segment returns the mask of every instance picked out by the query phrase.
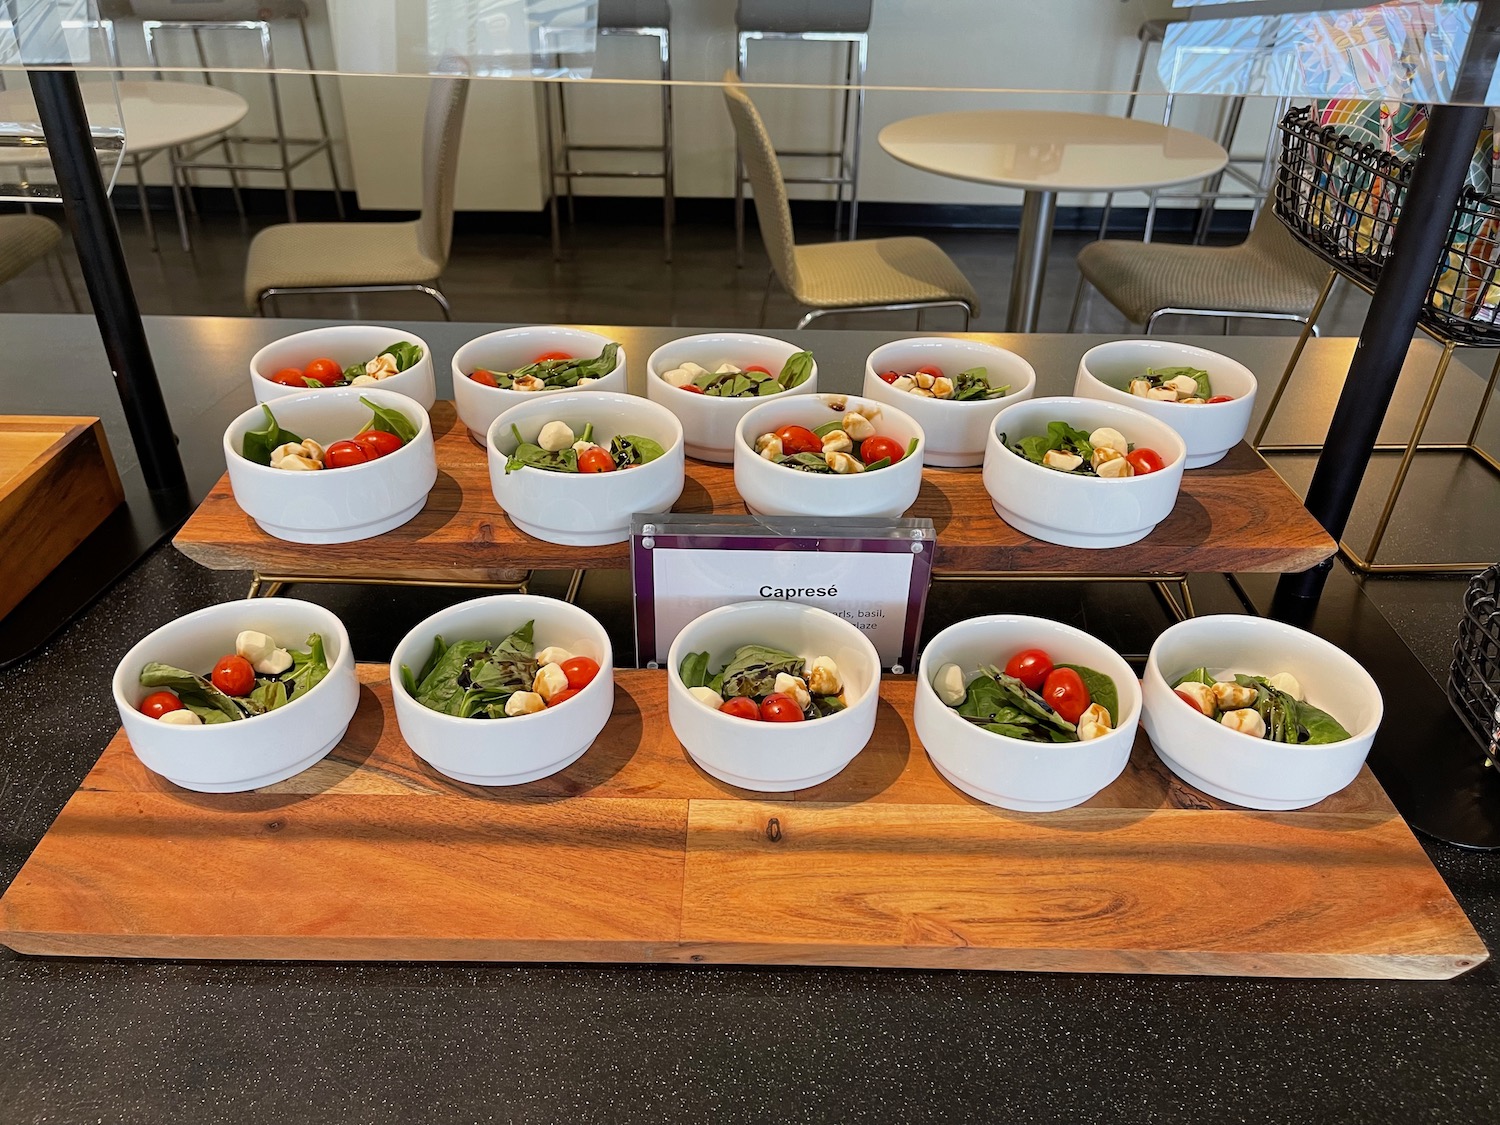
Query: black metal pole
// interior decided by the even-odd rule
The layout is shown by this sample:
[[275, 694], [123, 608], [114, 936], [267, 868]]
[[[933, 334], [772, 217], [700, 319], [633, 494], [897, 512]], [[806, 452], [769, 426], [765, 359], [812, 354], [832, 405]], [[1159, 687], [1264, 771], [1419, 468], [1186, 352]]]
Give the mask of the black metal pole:
[[155, 492], [187, 492], [187, 481], [131, 284], [113, 213], [94, 150], [76, 73], [63, 70], [31, 70], [29, 78], [72, 237], [118, 393], [148, 488]]

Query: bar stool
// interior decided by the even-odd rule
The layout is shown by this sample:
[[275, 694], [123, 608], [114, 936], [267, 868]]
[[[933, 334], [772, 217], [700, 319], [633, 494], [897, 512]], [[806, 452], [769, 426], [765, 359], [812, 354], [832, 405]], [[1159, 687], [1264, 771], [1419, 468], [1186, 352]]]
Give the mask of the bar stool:
[[[675, 203], [670, 46], [670, 0], [598, 0], [598, 35], [658, 38], [661, 85], [661, 144], [576, 144], [570, 140], [567, 121], [566, 90], [564, 83], [545, 83], [543, 93], [547, 166], [550, 172], [549, 203], [554, 260], [561, 260], [562, 252], [557, 196], [559, 179], [566, 194], [569, 223], [574, 222], [574, 179], [658, 179], [662, 180], [664, 261], [672, 262]], [[618, 171], [576, 169], [572, 157], [574, 153], [659, 153], [661, 160], [661, 170]], [[554, 127], [554, 87], [556, 102], [556, 123]]]
[[[844, 237], [852, 241], [857, 237], [858, 193], [861, 129], [865, 101], [864, 82], [868, 58], [868, 34], [873, 0], [738, 0], [736, 11], [737, 49], [736, 73], [743, 81], [747, 69], [749, 44], [752, 40], [770, 40], [845, 43], [845, 89], [843, 97], [841, 129], [837, 148], [830, 150], [776, 150], [776, 157], [833, 161], [838, 172], [830, 176], [783, 176], [784, 183], [827, 185], [836, 188], [834, 228], [837, 235], [842, 226], [845, 186], [849, 193], [849, 223]], [[737, 152], [735, 174], [736, 265], [744, 266], [746, 169]]]
[[[257, 36], [268, 83], [275, 126], [275, 136], [240, 136], [228, 134], [195, 147], [169, 153], [174, 193], [182, 183], [190, 207], [194, 206], [191, 175], [196, 171], [226, 171], [241, 220], [245, 217], [239, 172], [268, 172], [282, 176], [289, 222], [297, 221], [292, 171], [322, 153], [327, 156], [338, 219], [345, 219], [345, 209], [321, 87], [316, 74], [309, 75], [319, 128], [317, 137], [288, 137], [272, 41], [272, 22], [296, 22], [307, 67], [315, 69], [306, 22], [309, 8], [303, 0], [101, 0], [101, 14], [111, 19], [134, 18], [141, 23], [148, 60], [159, 67], [158, 40], [161, 32], [190, 32], [205, 83], [213, 85], [203, 38], [205, 32], [249, 32]], [[265, 163], [248, 163], [236, 157], [233, 145], [275, 145], [278, 159]], [[179, 216], [183, 249], [191, 249], [187, 226]], [[214, 149], [222, 149], [223, 160], [209, 161], [201, 158]], [[304, 150], [293, 157], [292, 149]]]

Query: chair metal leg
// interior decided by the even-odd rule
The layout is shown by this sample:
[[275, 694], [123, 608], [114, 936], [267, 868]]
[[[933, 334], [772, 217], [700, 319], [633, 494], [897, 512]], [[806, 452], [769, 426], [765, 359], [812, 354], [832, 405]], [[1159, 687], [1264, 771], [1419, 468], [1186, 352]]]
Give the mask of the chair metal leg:
[[330, 178], [333, 190], [337, 217], [342, 222], [346, 217], [333, 142], [318, 77], [314, 71], [311, 47], [305, 19], [299, 17], [298, 22], [303, 46], [310, 73], [310, 79], [316, 112], [329, 164]]
[[1066, 330], [1070, 334], [1075, 331], [1078, 316], [1081, 309], [1085, 288], [1088, 280], [1080, 274]]
[[81, 314], [84, 310], [68, 270], [66, 260], [61, 253], [56, 253], [53, 257], [73, 311]]
[[662, 105], [664, 262], [671, 264], [673, 257], [673, 244], [675, 221], [675, 174], [674, 157], [672, 88], [670, 84], [672, 75], [670, 59], [669, 29], [663, 27], [660, 32], [660, 56], [663, 84], [661, 93]]
[[168, 153], [169, 169], [173, 202], [179, 229], [181, 246], [185, 253], [190, 253], [192, 249], [184, 203], [183, 174], [179, 166], [178, 151], [172, 148]]
[[[743, 268], [745, 263], [745, 227], [746, 221], [744, 188], [745, 184], [745, 167], [736, 144], [734, 175], [735, 268]], [[736, 74], [742, 81], [747, 67], [748, 46], [749, 38], [741, 32], [737, 37], [738, 43], [736, 63]]]
[[292, 179], [291, 161], [278, 82], [275, 73], [275, 65], [269, 23], [261, 22], [260, 29], [262, 55], [267, 69], [278, 150], [283, 177], [288, 219], [291, 223], [297, 222], [295, 194]]
[[862, 143], [862, 125], [865, 107], [865, 81], [868, 58], [868, 35], [860, 35], [857, 40], [858, 73], [853, 128], [851, 164], [849, 170], [849, 185], [850, 197], [848, 239], [853, 242], [858, 236], [859, 185]]
[[775, 270], [769, 270], [761, 304], [758, 325], [763, 328], [766, 326], [770, 299], [776, 278]]
[[138, 155], [132, 155], [131, 160], [134, 168], [138, 199], [142, 214], [143, 226], [153, 252], [159, 252], [159, 242], [150, 207], [149, 196], [144, 175], [142, 158]]
[[1258, 429], [1251, 443], [1253, 448], [1259, 449], [1295, 368], [1309, 339], [1316, 331], [1316, 323], [1332, 290], [1338, 275], [1335, 271], [1331, 271], [1312, 308], [1285, 367]]
[[[238, 172], [231, 167], [228, 171], [232, 194], [242, 230], [246, 229], [247, 217]], [[204, 83], [210, 86], [214, 85], [200, 29], [193, 28], [192, 37], [199, 62]], [[231, 146], [230, 139], [226, 133], [221, 139], [217, 147], [222, 151], [225, 163], [231, 165], [237, 162], [237, 155]], [[188, 198], [193, 207], [193, 213], [197, 214], [194, 196], [197, 182], [190, 182]]]
[[554, 82], [543, 82], [541, 91], [543, 103], [544, 158], [546, 163], [548, 204], [553, 257], [554, 262], [562, 262], [562, 251], [560, 220], [557, 196], [557, 175], [555, 125], [552, 100], [554, 96]]

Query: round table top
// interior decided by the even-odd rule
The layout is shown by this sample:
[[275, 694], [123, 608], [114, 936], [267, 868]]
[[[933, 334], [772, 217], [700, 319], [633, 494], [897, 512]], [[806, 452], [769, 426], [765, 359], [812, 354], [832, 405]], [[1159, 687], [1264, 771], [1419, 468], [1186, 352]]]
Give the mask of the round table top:
[[[248, 114], [248, 103], [240, 95], [228, 90], [191, 81], [119, 81], [119, 114], [125, 130], [125, 152], [132, 154], [144, 154], [197, 141], [229, 130]], [[30, 90], [24, 86], [0, 91], [0, 120], [32, 125], [38, 120]], [[91, 119], [100, 124], [116, 122], [113, 90], [108, 82], [82, 82], [81, 86], [85, 107]], [[10, 157], [23, 150], [9, 150]]]
[[881, 147], [894, 158], [910, 166], [952, 178], [1037, 191], [1118, 191], [1168, 186], [1200, 180], [1222, 169], [1229, 159], [1225, 149], [1210, 139], [1182, 129], [1109, 115], [1043, 110], [978, 110], [940, 113], [909, 118], [889, 124], [878, 134]]

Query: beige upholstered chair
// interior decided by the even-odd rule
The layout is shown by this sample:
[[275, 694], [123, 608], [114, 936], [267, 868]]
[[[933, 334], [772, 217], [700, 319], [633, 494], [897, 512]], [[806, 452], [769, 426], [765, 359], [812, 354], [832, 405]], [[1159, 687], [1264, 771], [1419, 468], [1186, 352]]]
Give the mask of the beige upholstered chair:
[[[1092, 242], [1080, 251], [1076, 260], [1083, 278], [1133, 323], [1144, 325], [1149, 335], [1160, 316], [1183, 315], [1307, 322], [1321, 306], [1320, 295], [1330, 277], [1330, 269], [1286, 231], [1268, 207], [1262, 209], [1245, 241], [1229, 248], [1109, 239]], [[1081, 302], [1076, 299], [1068, 331], [1072, 331]]]
[[338, 293], [416, 291], [425, 293], [437, 302], [446, 320], [451, 318], [450, 307], [439, 285], [451, 248], [459, 144], [469, 79], [440, 77], [433, 82], [427, 107], [423, 141], [423, 207], [416, 221], [391, 223], [303, 223], [275, 225], [260, 232], [249, 245], [243, 292], [248, 306], [265, 315], [268, 301], [288, 293]]
[[[32, 214], [12, 214], [0, 216], [0, 284], [10, 281], [44, 259], [58, 247], [62, 239], [62, 232], [57, 223], [43, 216]], [[79, 301], [64, 263], [59, 262], [62, 277], [75, 311], [80, 309]]]
[[[797, 302], [812, 309], [799, 320], [799, 328], [828, 313], [956, 307], [963, 309], [965, 329], [979, 306], [977, 294], [965, 275], [937, 245], [925, 239], [911, 237], [872, 239], [797, 246], [785, 186], [769, 136], [759, 115], [732, 70], [723, 78], [726, 103], [735, 129], [738, 148], [751, 182], [762, 239], [772, 264], [772, 275]], [[760, 320], [765, 321], [765, 302]]]

